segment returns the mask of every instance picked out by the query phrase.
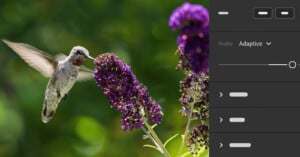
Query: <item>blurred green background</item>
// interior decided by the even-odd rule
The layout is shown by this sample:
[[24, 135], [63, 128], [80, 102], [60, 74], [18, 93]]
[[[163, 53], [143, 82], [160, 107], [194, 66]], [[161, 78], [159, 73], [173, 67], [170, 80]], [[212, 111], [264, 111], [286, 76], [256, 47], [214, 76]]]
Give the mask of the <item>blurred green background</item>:
[[[178, 59], [175, 53], [177, 48], [176, 41], [178, 32], [173, 32], [168, 26], [168, 19], [173, 10], [185, 1], [179, 0], [128, 0], [124, 1], [110, 0], [0, 0], [0, 38], [5, 38], [12, 41], [28, 43], [51, 54], [62, 53], [68, 54], [72, 47], [76, 45], [81, 45], [87, 48], [94, 57], [105, 52], [115, 52], [131, 66], [138, 79], [148, 87], [151, 96], [162, 105], [165, 116], [162, 124], [155, 128], [161, 139], [165, 140], [174, 134], [183, 132], [186, 118], [180, 116], [179, 111], [181, 107], [178, 101], [180, 95], [178, 82], [184, 77], [183, 73], [175, 70]], [[42, 124], [40, 117], [45, 88], [48, 80], [38, 72], [31, 68], [18, 56], [1, 42], [0, 45], [0, 157], [97, 157], [101, 156], [112, 157], [129, 157], [136, 156], [151, 157], [162, 156], [157, 152], [142, 145], [151, 141], [142, 140], [143, 133], [141, 129], [123, 132], [120, 126], [120, 112], [111, 109], [108, 101], [97, 87], [94, 80], [76, 83], [68, 96], [67, 100], [61, 102], [55, 117], [49, 124]], [[167, 146], [172, 154], [176, 154], [181, 139], [178, 137]], [[195, 1], [189, 2], [207, 5], [209, 0]], [[86, 66], [93, 68], [93, 64], [89, 61]]]

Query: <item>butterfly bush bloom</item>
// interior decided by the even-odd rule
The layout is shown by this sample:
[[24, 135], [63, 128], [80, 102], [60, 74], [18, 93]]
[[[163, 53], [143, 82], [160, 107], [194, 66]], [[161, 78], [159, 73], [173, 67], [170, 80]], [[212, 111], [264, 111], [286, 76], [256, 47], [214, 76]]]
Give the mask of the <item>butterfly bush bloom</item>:
[[207, 125], [198, 125], [194, 127], [187, 142], [187, 146], [190, 152], [195, 155], [199, 153], [202, 147], [203, 147], [207, 148], [209, 144], [209, 140], [208, 127]]
[[[202, 124], [205, 124], [208, 119], [209, 95], [209, 80], [208, 74], [203, 72], [203, 73], [198, 74], [191, 72], [187, 72], [187, 74], [184, 80], [180, 81], [180, 86], [181, 98], [179, 99], [182, 105], [182, 107], [181, 114], [184, 116], [188, 116], [190, 112], [192, 112], [192, 119], [196, 119], [201, 120]], [[192, 110], [193, 107], [193, 111], [190, 110]]]
[[[192, 119], [190, 120], [196, 120], [199, 125], [195, 126], [192, 132], [188, 137], [187, 146], [192, 154], [197, 154], [202, 147], [208, 148], [208, 138], [209, 134], [208, 130], [209, 130], [208, 124], [209, 116], [209, 80], [208, 71], [199, 73], [195, 73], [191, 71], [187, 71], [184, 80], [180, 81], [180, 88], [181, 96], [180, 100], [182, 107], [181, 114]], [[191, 117], [188, 116], [191, 115]]]
[[105, 96], [109, 99], [112, 108], [119, 110], [122, 114], [121, 119], [122, 124], [122, 128], [124, 131], [142, 127], [144, 124], [143, 117], [150, 119], [152, 123], [159, 124], [162, 120], [162, 114], [161, 107], [150, 97], [146, 86], [138, 82], [136, 77], [131, 70], [130, 66], [118, 58], [115, 54], [111, 53], [107, 53], [98, 56], [95, 61], [96, 67], [94, 71], [94, 76], [98, 87], [103, 91]]
[[198, 73], [208, 68], [209, 43], [209, 14], [208, 10], [201, 5], [197, 4], [191, 4], [187, 2], [179, 7], [174, 11], [170, 17], [169, 22], [169, 26], [174, 30], [180, 29], [180, 34], [177, 39], [177, 42], [179, 46], [180, 52], [184, 57], [180, 59], [185, 59], [190, 63], [190, 67], [185, 64], [181, 64], [186, 61], [180, 61], [178, 68], [191, 68], [194, 72]]
[[208, 112], [209, 106], [209, 66], [208, 62], [209, 56], [209, 11], [201, 5], [185, 2], [174, 11], [170, 17], [169, 22], [169, 26], [174, 30], [179, 30], [180, 33], [177, 39], [178, 48], [177, 54], [179, 54], [179, 61], [176, 70], [185, 70], [186, 77], [180, 82], [180, 88], [181, 96], [179, 100], [182, 106], [180, 113], [184, 116], [192, 119], [189, 120], [195, 120], [196, 125], [193, 127], [192, 132], [188, 135], [187, 146], [189, 151], [193, 154], [198, 154], [202, 147], [208, 148], [209, 132], [208, 122], [209, 116]]

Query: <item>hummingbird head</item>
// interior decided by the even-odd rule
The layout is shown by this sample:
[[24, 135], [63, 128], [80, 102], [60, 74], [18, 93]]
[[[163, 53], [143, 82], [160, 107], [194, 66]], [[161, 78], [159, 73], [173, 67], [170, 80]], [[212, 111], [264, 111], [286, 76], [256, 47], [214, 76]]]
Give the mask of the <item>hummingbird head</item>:
[[87, 59], [89, 59], [96, 60], [90, 56], [88, 50], [85, 48], [81, 46], [77, 46], [73, 47], [73, 48], [70, 53], [70, 61], [71, 61], [73, 65], [79, 66]]

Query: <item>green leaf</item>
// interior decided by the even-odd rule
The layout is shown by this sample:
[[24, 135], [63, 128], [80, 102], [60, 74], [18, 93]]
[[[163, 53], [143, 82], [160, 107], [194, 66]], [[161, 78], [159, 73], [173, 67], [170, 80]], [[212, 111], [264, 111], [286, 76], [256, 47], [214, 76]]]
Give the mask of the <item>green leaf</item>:
[[153, 129], [158, 125], [156, 124], [155, 124], [150, 127]]
[[180, 134], [176, 134], [174, 135], [167, 140], [166, 141], [164, 144], [165, 147], [171, 140], [172, 140]]
[[143, 145], [143, 147], [146, 147], [154, 149], [162, 153], [162, 151], [160, 149], [153, 145], [148, 144], [144, 144], [146, 145]]
[[149, 135], [143, 135], [142, 139], [144, 140], [149, 139]]

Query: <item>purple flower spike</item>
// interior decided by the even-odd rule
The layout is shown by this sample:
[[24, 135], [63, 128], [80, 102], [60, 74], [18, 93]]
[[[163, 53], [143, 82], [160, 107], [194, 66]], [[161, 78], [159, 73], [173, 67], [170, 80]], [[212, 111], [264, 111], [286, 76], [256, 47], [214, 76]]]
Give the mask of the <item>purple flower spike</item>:
[[96, 66], [94, 72], [94, 76], [98, 87], [103, 91], [105, 96], [109, 99], [112, 108], [116, 109], [122, 112], [122, 128], [124, 131], [139, 128], [144, 125], [143, 117], [150, 119], [154, 123], [160, 123], [162, 120], [162, 116], [161, 107], [150, 97], [146, 86], [138, 82], [135, 75], [133, 74], [129, 65], [119, 59], [115, 54], [111, 53], [107, 53], [98, 56], [95, 62]]
[[[188, 72], [184, 80], [180, 81], [180, 86], [181, 98], [179, 99], [182, 105], [182, 106], [181, 114], [187, 117], [192, 111], [192, 118], [194, 119], [198, 119], [202, 121], [203, 125], [205, 124], [209, 117], [208, 113], [209, 103], [209, 78], [208, 73], [209, 72], [205, 73], [196, 74], [192, 72]], [[193, 111], [192, 109], [191, 111], [192, 107], [193, 105]]]
[[124, 131], [129, 129], [130, 130], [142, 127], [144, 124], [141, 114], [139, 113], [141, 109], [139, 108], [142, 106], [136, 105], [128, 104], [123, 111], [121, 118], [122, 124], [122, 128]]
[[147, 110], [148, 115], [149, 115], [152, 122], [152, 123], [156, 123], [157, 124], [161, 123], [163, 114], [162, 114], [161, 110], [161, 106], [157, 105], [155, 101], [152, 100], [147, 106], [146, 108]]
[[181, 64], [185, 62], [180, 59], [178, 69], [189, 69], [191, 68], [194, 72], [198, 73], [204, 71], [208, 69], [209, 45], [209, 14], [207, 10], [202, 5], [192, 4], [186, 2], [176, 9], [172, 14], [169, 21], [169, 25], [173, 30], [180, 29], [180, 34], [177, 40], [181, 54], [185, 57], [179, 57], [182, 59], [186, 59], [190, 65], [184, 64]]
[[207, 150], [209, 143], [209, 131], [208, 126], [204, 125], [198, 125], [194, 127], [189, 137], [187, 142], [187, 146], [189, 150], [192, 154], [196, 155], [200, 152], [201, 148], [201, 147], [205, 147]]

